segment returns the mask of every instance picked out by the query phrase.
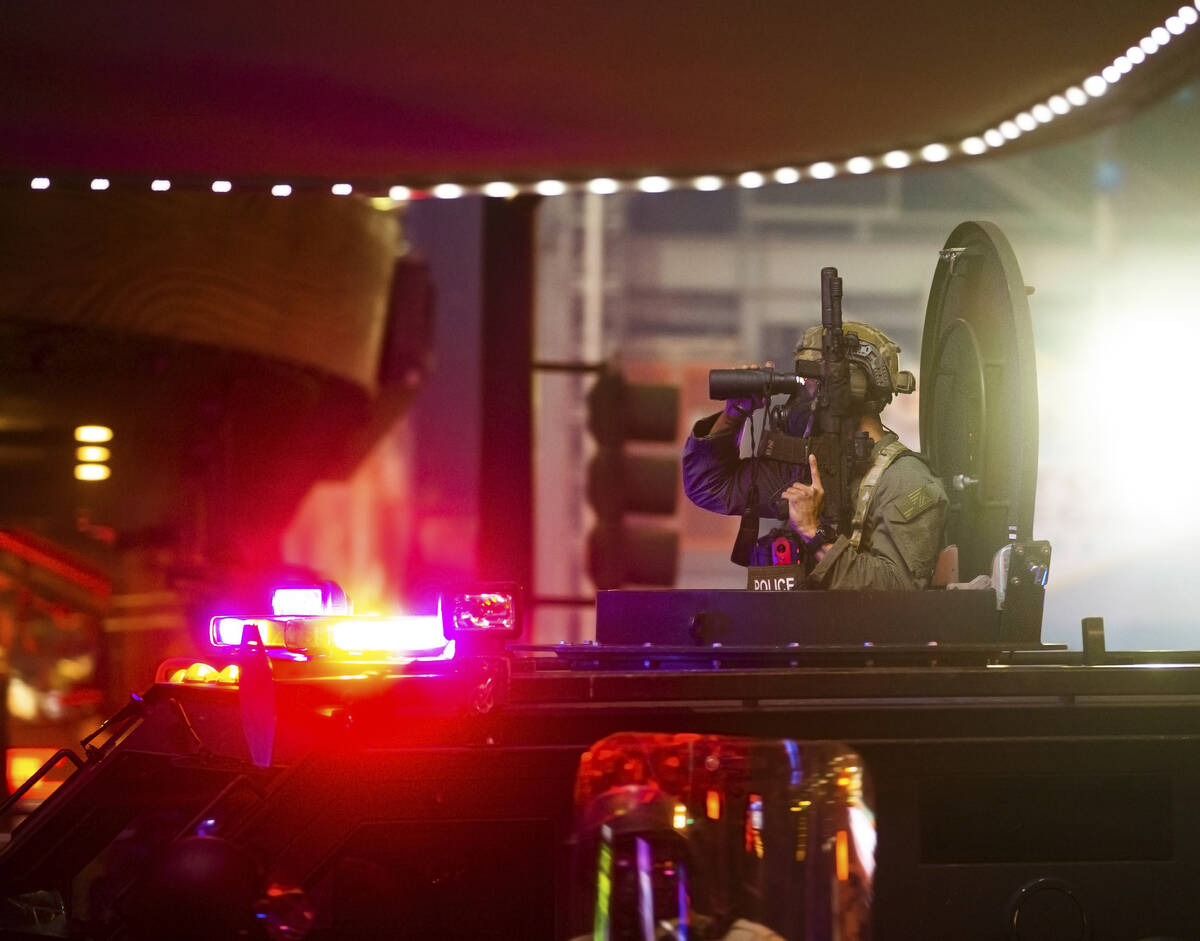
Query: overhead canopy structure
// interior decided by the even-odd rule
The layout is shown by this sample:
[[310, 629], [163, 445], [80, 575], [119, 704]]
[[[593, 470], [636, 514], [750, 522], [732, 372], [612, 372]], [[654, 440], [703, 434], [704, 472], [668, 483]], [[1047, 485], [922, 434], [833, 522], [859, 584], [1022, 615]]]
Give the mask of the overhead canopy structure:
[[658, 2], [631, 0], [381, 2], [372, 0], [165, 4], [117, 0], [102, 4], [37, 3], [10, 10], [0, 43], [0, 79], [7, 91], [0, 112], [0, 171], [13, 180], [29, 174], [288, 181], [352, 180], [363, 185], [464, 183], [719, 173], [837, 161], [944, 143], [955, 158], [963, 140], [982, 135], [1104, 70], [1148, 36], [1155, 51], [1071, 109], [1000, 145], [1007, 149], [1055, 139], [1119, 117], [1176, 86], [1200, 64], [1200, 28], [1190, 28], [1197, 9], [1178, 0], [983, 0], [967, 5], [927, 0], [810, 4], [794, 0]]

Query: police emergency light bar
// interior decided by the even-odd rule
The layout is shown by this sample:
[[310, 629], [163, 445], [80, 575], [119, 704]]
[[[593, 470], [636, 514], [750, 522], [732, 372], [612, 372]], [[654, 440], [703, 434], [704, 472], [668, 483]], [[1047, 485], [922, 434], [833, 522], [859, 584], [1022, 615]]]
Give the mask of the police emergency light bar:
[[[264, 648], [311, 656], [343, 657], [359, 659], [402, 659], [454, 656], [452, 642], [458, 637], [480, 637], [513, 638], [521, 631], [520, 590], [507, 585], [453, 595], [439, 602], [439, 614], [424, 616], [380, 616], [325, 613], [281, 613], [280, 607], [316, 608], [317, 593], [306, 588], [288, 589], [294, 593], [274, 598], [275, 615], [270, 617], [215, 616], [210, 623], [210, 641], [216, 647], [239, 647], [259, 641]], [[322, 594], [322, 608], [332, 595]]]
[[240, 647], [253, 642], [255, 637], [261, 638], [263, 648], [313, 656], [346, 657], [370, 659], [408, 659], [452, 654], [442, 629], [442, 620], [439, 615], [419, 616], [307, 616], [245, 618], [223, 616], [212, 618], [210, 630], [211, 643], [217, 647]]

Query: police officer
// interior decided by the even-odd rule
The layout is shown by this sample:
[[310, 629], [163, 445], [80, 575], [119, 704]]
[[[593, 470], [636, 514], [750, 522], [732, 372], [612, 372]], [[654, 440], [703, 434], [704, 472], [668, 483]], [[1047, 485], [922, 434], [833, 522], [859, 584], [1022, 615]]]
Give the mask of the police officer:
[[[807, 465], [769, 458], [743, 459], [739, 456], [739, 440], [745, 420], [759, 401], [729, 400], [721, 412], [696, 422], [683, 451], [684, 492], [696, 506], [723, 514], [742, 514], [753, 491], [760, 495], [759, 514], [776, 517], [786, 505], [787, 521], [806, 553], [807, 587], [838, 589], [917, 589], [929, 586], [940, 549], [948, 500], [942, 485], [923, 457], [905, 447], [879, 417], [894, 393], [914, 391], [915, 379], [898, 368], [899, 347], [880, 331], [861, 323], [845, 322], [843, 332], [858, 339], [848, 345], [852, 386], [860, 391], [854, 398], [859, 431], [865, 432], [873, 443], [869, 459], [850, 485], [854, 518], [850, 532], [833, 535], [820, 525], [825, 492], [815, 454], [807, 456]], [[822, 327], [808, 329], [795, 350], [796, 361], [820, 359]], [[789, 410], [787, 435], [803, 436], [807, 411], [803, 398]]]

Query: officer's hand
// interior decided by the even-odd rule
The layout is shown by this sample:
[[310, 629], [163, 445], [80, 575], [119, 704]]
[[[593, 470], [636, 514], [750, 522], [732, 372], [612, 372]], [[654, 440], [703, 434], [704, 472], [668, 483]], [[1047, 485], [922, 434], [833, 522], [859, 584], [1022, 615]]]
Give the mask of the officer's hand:
[[[751, 414], [757, 409], [764, 407], [767, 401], [765, 395], [745, 398], [725, 400], [724, 413], [725, 417], [731, 420], [739, 421]], [[759, 369], [759, 364], [742, 364], [739, 369]], [[774, 368], [774, 363], [768, 360], [762, 368]]]
[[816, 532], [820, 524], [820, 515], [823, 505], [824, 491], [819, 472], [816, 456], [809, 454], [812, 482], [811, 486], [796, 481], [782, 492], [782, 496], [789, 504], [789, 521], [792, 526], [802, 537], [811, 538]]

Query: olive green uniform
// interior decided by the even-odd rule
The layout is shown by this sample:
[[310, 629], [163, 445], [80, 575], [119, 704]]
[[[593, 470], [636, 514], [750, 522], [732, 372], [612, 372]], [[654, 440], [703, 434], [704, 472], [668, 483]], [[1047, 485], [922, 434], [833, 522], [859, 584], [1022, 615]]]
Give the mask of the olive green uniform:
[[[860, 542], [854, 547], [849, 534], [840, 536], [808, 576], [809, 587], [837, 589], [914, 589], [928, 587], [940, 549], [948, 501], [942, 484], [919, 454], [906, 450], [887, 464], [879, 477], [863, 519]], [[710, 434], [716, 415], [699, 421], [685, 445], [683, 460], [684, 488], [689, 499], [702, 508], [725, 514], [740, 514], [745, 507], [752, 477], [751, 462], [739, 458], [735, 431]], [[765, 458], [759, 461], [756, 484], [761, 497], [760, 513], [769, 518], [783, 490], [801, 476], [801, 467]], [[873, 446], [872, 460], [898, 437], [890, 432]], [[852, 481], [851, 493], [858, 499], [861, 480]]]

